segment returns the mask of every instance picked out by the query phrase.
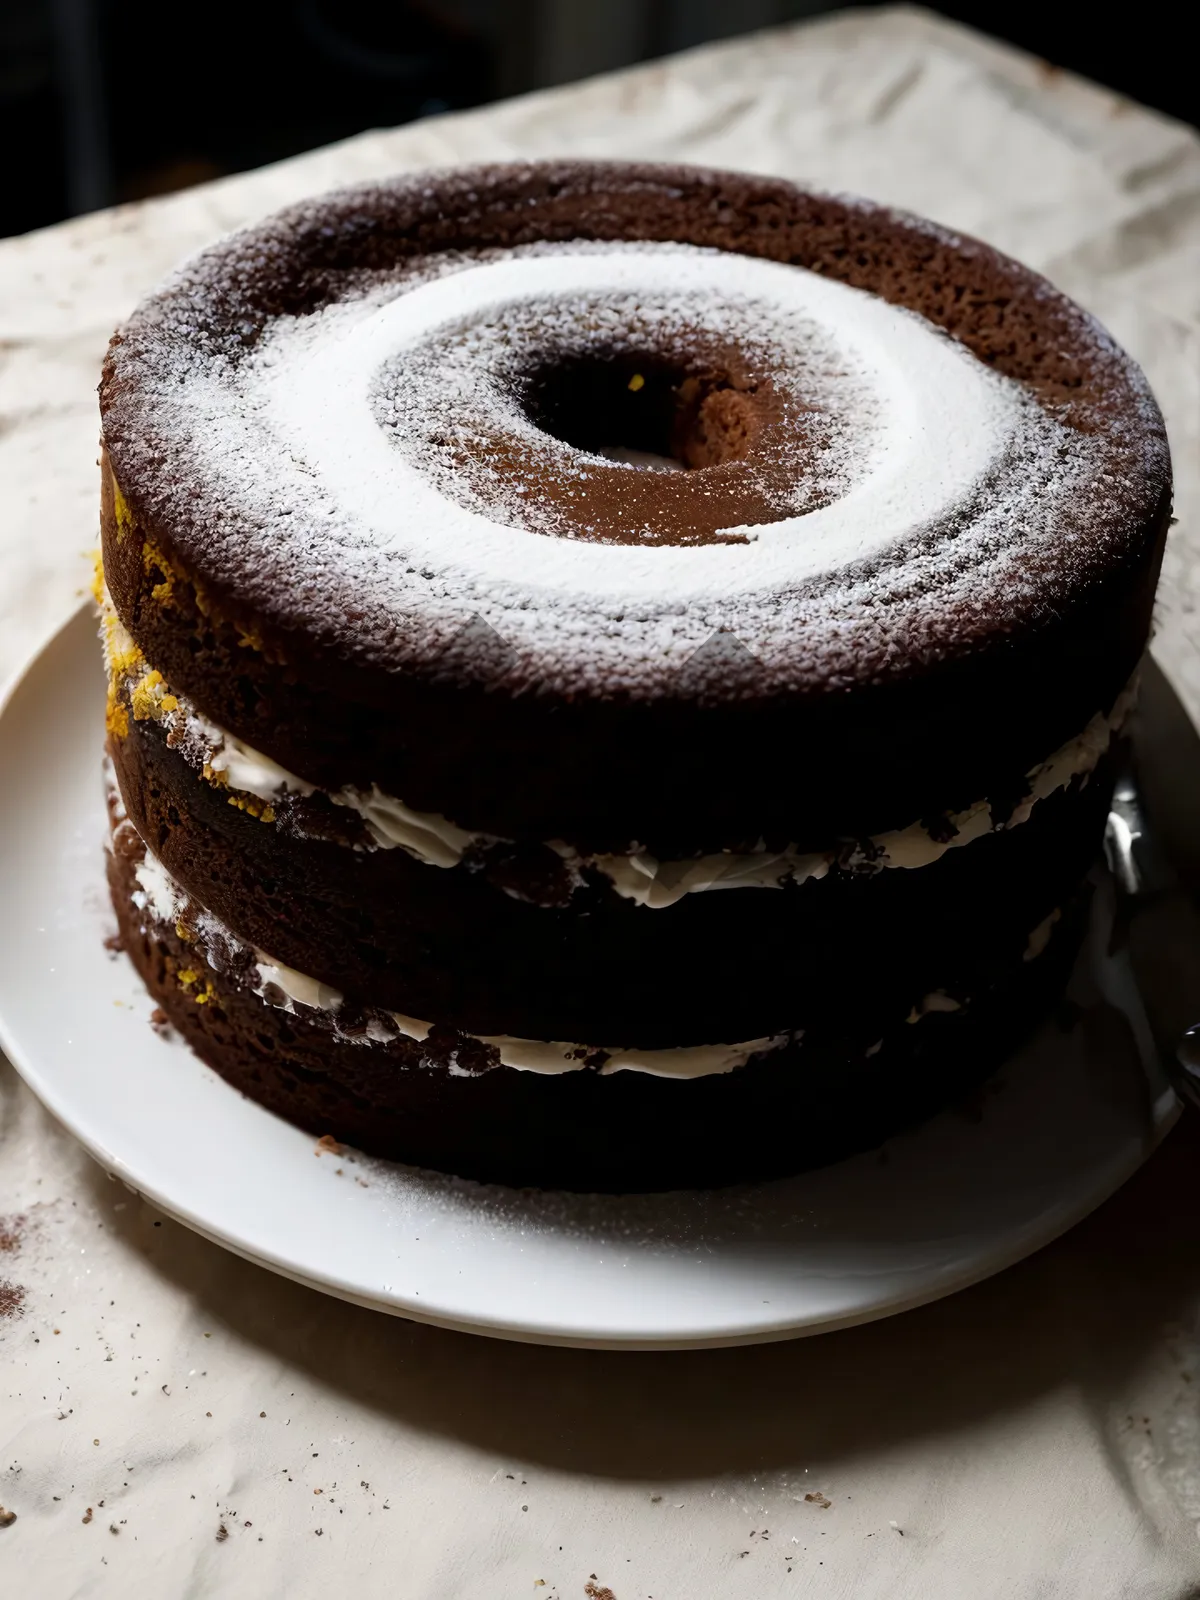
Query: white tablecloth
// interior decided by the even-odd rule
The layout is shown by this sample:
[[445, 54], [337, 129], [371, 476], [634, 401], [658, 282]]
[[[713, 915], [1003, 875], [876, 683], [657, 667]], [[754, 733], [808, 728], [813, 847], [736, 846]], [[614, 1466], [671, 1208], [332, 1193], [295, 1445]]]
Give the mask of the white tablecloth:
[[[546, 1350], [448, 1334], [353, 1308], [277, 1279], [192, 1235], [105, 1178], [0, 1066], [0, 1218], [0, 1374], [0, 1523], [0, 1587], [13, 1596], [291, 1597], [340, 1592], [418, 1600], [684, 1600], [813, 1595], [871, 1600], [1180, 1600], [1200, 1593], [1200, 1137], [1187, 1119], [1143, 1172], [1094, 1218], [1035, 1259], [953, 1300], [851, 1333], [744, 1351], [638, 1356]], [[96, 529], [96, 368], [111, 328], [174, 261], [229, 228], [334, 183], [453, 160], [565, 153], [673, 158], [770, 171], [895, 202], [981, 235], [1041, 269], [1095, 310], [1144, 363], [1166, 409], [1177, 458], [1179, 519], [1162, 593], [1157, 655], [1194, 713], [1200, 710], [1200, 652], [1188, 637], [1200, 581], [1200, 141], [1187, 129], [916, 11], [862, 11], [705, 50], [580, 86], [358, 139], [255, 173], [0, 244], [0, 677], [15, 667], [77, 603]]]

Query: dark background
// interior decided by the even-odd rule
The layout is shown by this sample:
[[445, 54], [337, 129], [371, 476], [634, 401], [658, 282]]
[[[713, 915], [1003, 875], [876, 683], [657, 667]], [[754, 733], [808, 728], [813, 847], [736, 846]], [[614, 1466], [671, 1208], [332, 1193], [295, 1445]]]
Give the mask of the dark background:
[[[205, 0], [180, 7], [147, 0], [0, 0], [0, 234], [17, 233], [108, 204], [164, 192], [285, 157], [362, 131], [590, 75], [711, 40], [833, 9], [819, 0]], [[1135, 8], [949, 0], [937, 10], [1192, 123], [1200, 121], [1200, 95], [1193, 53], [1185, 44], [1185, 7], [1147, 0]]]

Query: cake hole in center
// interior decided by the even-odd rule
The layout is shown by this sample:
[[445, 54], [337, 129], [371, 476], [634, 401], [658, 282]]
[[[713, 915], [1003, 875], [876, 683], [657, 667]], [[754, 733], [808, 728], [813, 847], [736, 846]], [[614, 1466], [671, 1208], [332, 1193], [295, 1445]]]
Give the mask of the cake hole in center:
[[666, 471], [697, 470], [746, 456], [758, 426], [753, 391], [734, 387], [724, 372], [688, 373], [656, 356], [560, 359], [534, 369], [525, 380], [522, 397], [525, 413], [540, 430], [578, 449], [649, 470]]

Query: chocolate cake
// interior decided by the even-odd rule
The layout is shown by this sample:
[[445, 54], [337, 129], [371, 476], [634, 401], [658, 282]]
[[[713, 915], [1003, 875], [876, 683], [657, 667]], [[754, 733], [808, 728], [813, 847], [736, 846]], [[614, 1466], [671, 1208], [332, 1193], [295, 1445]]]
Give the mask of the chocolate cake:
[[563, 162], [453, 170], [343, 191], [294, 208], [201, 254], [144, 303], [113, 339], [103, 373], [103, 606], [114, 788], [110, 880], [124, 942], [161, 1007], [218, 1073], [288, 1119], [380, 1154], [488, 1180], [611, 1190], [706, 1185], [793, 1171], [871, 1144], [967, 1092], [1053, 1003], [1074, 955], [1151, 611], [1171, 503], [1164, 424], [1140, 371], [1091, 318], [1032, 272], [984, 245], [908, 215], [758, 177], [651, 165]]

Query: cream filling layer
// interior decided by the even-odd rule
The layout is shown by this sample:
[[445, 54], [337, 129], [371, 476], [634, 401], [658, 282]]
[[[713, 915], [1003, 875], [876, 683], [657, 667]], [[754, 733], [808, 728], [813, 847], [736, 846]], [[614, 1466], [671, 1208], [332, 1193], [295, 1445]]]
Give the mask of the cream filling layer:
[[[665, 909], [689, 894], [724, 889], [777, 888], [824, 878], [836, 864], [854, 870], [919, 869], [993, 832], [1009, 830], [1027, 821], [1040, 801], [1090, 775], [1128, 719], [1136, 702], [1137, 677], [1122, 691], [1108, 714], [1096, 712], [1082, 732], [1025, 773], [1026, 794], [1009, 816], [998, 819], [985, 799], [949, 816], [943, 837], [936, 837], [920, 822], [872, 836], [849, 850], [804, 851], [790, 845], [782, 850], [729, 851], [676, 860], [662, 860], [645, 851], [628, 854], [585, 854], [558, 840], [547, 843], [576, 874], [586, 867], [606, 877], [617, 894], [649, 909]], [[377, 849], [401, 848], [422, 863], [439, 868], [456, 867], [471, 848], [498, 842], [495, 835], [461, 828], [440, 814], [417, 811], [375, 786], [324, 792], [202, 716], [186, 698], [171, 696], [162, 682], [141, 691], [147, 704], [171, 699], [174, 705], [160, 714], [204, 752], [206, 772], [229, 787], [273, 805], [289, 794], [305, 796], [322, 791], [333, 804], [358, 813]], [[112, 671], [115, 641], [137, 652], [105, 594], [102, 606], [106, 659]]]
[[[332, 1019], [336, 1036], [351, 1045], [384, 1043], [396, 1036], [381, 1019], [388, 1018], [396, 1032], [416, 1042], [424, 1042], [435, 1025], [389, 1009], [377, 1008], [362, 1032], [343, 1032], [335, 1022], [344, 998], [339, 990], [280, 962], [240, 940], [211, 913], [197, 909], [160, 860], [147, 849], [136, 870], [135, 905], [159, 923], [177, 929], [185, 916], [201, 950], [214, 943], [251, 955], [256, 978], [251, 990], [266, 1004], [297, 1016], [303, 1009], [319, 1011]], [[630, 1070], [661, 1078], [690, 1079], [732, 1072], [755, 1057], [802, 1039], [802, 1029], [737, 1043], [654, 1049], [584, 1045], [507, 1036], [469, 1035], [495, 1051], [501, 1064], [516, 1070], [549, 1075], [588, 1069], [607, 1075]], [[962, 1011], [967, 1004], [939, 989], [922, 996], [904, 1020], [917, 1025], [927, 1016]], [[1022, 958], [1026, 963], [1038, 958], [1048, 945], [1062, 913], [1057, 908], [1031, 932]], [[473, 1076], [451, 1060], [447, 1069], [452, 1075]], [[871, 1057], [883, 1046], [882, 1038], [864, 1053]], [[605, 1058], [598, 1068], [591, 1065], [599, 1055]]]
[[[823, 878], [838, 863], [857, 870], [919, 869], [991, 833], [1012, 829], [1030, 819], [1036, 804], [1092, 772], [1132, 713], [1136, 698], [1135, 681], [1123, 691], [1108, 714], [1096, 713], [1083, 731], [1025, 774], [1027, 794], [1007, 818], [997, 819], [986, 799], [948, 817], [947, 837], [935, 837], [920, 822], [873, 836], [849, 853], [800, 851], [793, 845], [779, 851], [724, 852], [679, 860], [662, 860], [648, 853], [586, 855], [557, 840], [548, 845], [573, 869], [591, 868], [606, 877], [619, 895], [650, 909], [667, 908], [692, 893], [722, 889], [771, 888]], [[438, 814], [417, 812], [373, 786], [370, 790], [345, 789], [328, 793], [331, 800], [360, 814], [378, 848], [401, 848], [430, 866], [455, 867], [472, 846], [493, 842], [494, 836], [462, 829]], [[205, 725], [215, 748], [208, 765], [231, 786], [273, 803], [286, 793], [313, 794], [314, 787], [210, 723]]]
[[[735, 1043], [659, 1049], [593, 1046], [506, 1036], [471, 1035], [494, 1049], [501, 1063], [516, 1070], [546, 1075], [585, 1069], [601, 1054], [606, 1058], [597, 1070], [603, 1075], [634, 1071], [665, 1078], [695, 1078], [731, 1072], [756, 1056], [799, 1038], [795, 1032]], [[296, 1015], [298, 1008], [314, 1010], [335, 1017], [344, 1002], [342, 992], [243, 943], [211, 913], [190, 911], [189, 897], [157, 857], [148, 850], [136, 870], [135, 905], [160, 923], [176, 929], [186, 914], [199, 947], [219, 941], [228, 949], [250, 952], [257, 980], [251, 987], [265, 1003]], [[387, 1016], [399, 1033], [417, 1042], [425, 1041], [434, 1025], [382, 1007], [364, 1034], [339, 1033], [348, 1043], [382, 1043], [393, 1036], [380, 1019]], [[450, 1073], [471, 1074], [451, 1064]]]

